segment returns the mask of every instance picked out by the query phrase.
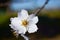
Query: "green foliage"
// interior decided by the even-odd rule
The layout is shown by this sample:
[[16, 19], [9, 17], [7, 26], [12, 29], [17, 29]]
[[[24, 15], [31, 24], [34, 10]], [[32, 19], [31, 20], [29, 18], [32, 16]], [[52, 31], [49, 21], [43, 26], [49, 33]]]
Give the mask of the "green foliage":
[[60, 18], [60, 10], [46, 10], [42, 11], [40, 15], [42, 16], [46, 16], [50, 18]]
[[14, 14], [1, 14], [0, 17], [0, 24], [2, 24], [12, 17], [16, 16], [16, 14], [12, 13]]

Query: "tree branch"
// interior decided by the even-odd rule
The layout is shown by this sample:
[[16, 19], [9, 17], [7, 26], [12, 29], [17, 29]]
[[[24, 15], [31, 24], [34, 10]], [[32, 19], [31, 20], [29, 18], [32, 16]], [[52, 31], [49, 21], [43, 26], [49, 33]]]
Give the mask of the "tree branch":
[[32, 12], [33, 13], [36, 15], [37, 14], [42, 11], [43, 8], [48, 4], [49, 0], [46, 0], [46, 1], [42, 7], [37, 9]]

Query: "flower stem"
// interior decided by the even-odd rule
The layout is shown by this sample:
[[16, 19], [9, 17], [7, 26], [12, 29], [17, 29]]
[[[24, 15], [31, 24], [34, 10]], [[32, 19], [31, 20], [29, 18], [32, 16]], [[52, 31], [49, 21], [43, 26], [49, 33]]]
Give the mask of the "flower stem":
[[29, 40], [29, 38], [23, 34], [20, 35], [26, 40]]

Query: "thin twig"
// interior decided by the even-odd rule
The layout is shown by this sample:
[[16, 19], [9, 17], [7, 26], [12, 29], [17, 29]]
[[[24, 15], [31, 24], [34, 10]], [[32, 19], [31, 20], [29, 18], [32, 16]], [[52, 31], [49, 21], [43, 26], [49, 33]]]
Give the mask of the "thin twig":
[[26, 40], [29, 40], [29, 38], [23, 34], [20, 35]]
[[32, 12], [33, 14], [34, 12], [34, 16], [35, 15], [42, 11], [43, 8], [48, 4], [49, 0], [46, 0], [46, 1], [42, 7], [37, 9]]

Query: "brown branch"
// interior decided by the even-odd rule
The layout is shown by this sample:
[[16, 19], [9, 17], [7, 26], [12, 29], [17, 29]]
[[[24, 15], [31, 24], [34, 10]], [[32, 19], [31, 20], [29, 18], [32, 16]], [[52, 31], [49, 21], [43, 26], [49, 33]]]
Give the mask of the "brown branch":
[[37, 9], [32, 12], [33, 13], [36, 15], [37, 14], [42, 11], [43, 8], [48, 4], [49, 0], [46, 0], [46, 1], [42, 7]]

